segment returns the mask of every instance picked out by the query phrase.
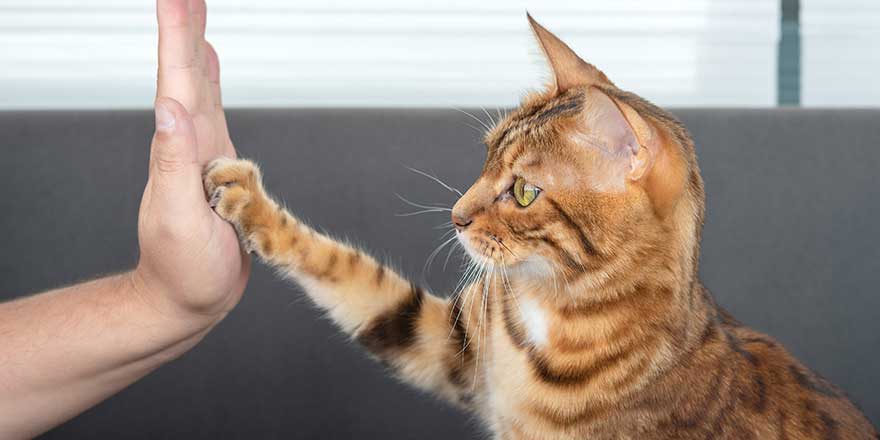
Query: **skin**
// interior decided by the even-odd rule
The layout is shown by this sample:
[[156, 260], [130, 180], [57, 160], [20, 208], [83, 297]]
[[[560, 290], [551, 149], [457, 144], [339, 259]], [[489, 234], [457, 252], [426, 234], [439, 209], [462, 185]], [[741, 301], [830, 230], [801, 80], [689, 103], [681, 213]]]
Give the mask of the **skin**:
[[136, 268], [128, 272], [0, 304], [0, 439], [32, 438], [90, 408], [193, 347], [239, 302], [250, 271], [249, 259], [242, 253], [234, 229], [212, 212], [203, 195], [201, 172], [205, 163], [220, 156], [235, 157], [235, 150], [230, 140], [221, 103], [218, 56], [204, 38], [206, 8], [203, 0], [158, 0], [157, 5], [159, 32], [159, 62], [156, 107], [156, 129], [151, 146], [148, 181], [143, 195], [138, 222], [140, 258]]

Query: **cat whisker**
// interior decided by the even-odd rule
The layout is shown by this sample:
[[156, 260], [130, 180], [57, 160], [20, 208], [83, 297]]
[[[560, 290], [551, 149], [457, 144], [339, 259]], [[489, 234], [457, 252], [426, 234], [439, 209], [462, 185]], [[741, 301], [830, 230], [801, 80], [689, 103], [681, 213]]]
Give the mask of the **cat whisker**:
[[[461, 291], [452, 295], [450, 299], [452, 305], [458, 305], [458, 311], [454, 318], [449, 332], [447, 336], [447, 341], [451, 338], [454, 331], [457, 326], [462, 313], [463, 306], [466, 300], [466, 296]], [[450, 309], [450, 317], [452, 317], [452, 314], [455, 309], [454, 307]]]
[[514, 290], [509, 280], [509, 277], [507, 273], [507, 269], [504, 260], [504, 256], [502, 252], [501, 256], [502, 262], [501, 270], [502, 282], [506, 284], [505, 288], [510, 294], [513, 298], [521, 315], [521, 316], [525, 316], [523, 310], [518, 300], [517, 294]]
[[476, 263], [469, 263], [467, 267], [463, 272], [461, 277], [457, 285], [453, 291], [454, 292], [451, 299], [452, 304], [456, 304], [464, 296], [461, 306], [458, 309], [458, 313], [453, 322], [447, 340], [451, 338], [453, 332], [457, 325], [467, 298], [466, 292], [458, 288], [464, 283], [470, 272], [476, 267]]
[[[472, 311], [473, 305], [476, 299], [475, 296], [476, 285], [473, 281], [480, 276], [483, 269], [481, 264], [474, 262], [469, 265], [469, 266], [459, 283], [460, 286], [463, 282], [463, 290], [459, 291], [457, 285], [456, 290], [458, 293], [455, 300], [463, 297], [462, 304], [454, 321], [450, 329], [450, 333], [447, 339], [451, 338], [452, 333], [456, 327], [465, 307], [467, 307], [467, 303], [470, 298], [471, 304], [468, 310], [469, 316], [472, 316]], [[459, 354], [462, 354], [470, 344], [470, 339], [466, 336], [462, 348]]]
[[[468, 307], [468, 313], [471, 317], [472, 315], [473, 305], [476, 301], [476, 290], [474, 286], [470, 284], [470, 288], [466, 291], [470, 293], [465, 293], [463, 302], [461, 307], [459, 311], [459, 316], [465, 307]], [[456, 355], [463, 355], [467, 349], [471, 346], [472, 341], [469, 336], [465, 338], [463, 343], [462, 348]], [[470, 304], [469, 308], [466, 303], [470, 300]]]
[[478, 263], [471, 261], [467, 261], [467, 267], [464, 271], [458, 283], [453, 291], [458, 292], [462, 289], [466, 288], [470, 284], [466, 282], [469, 281], [469, 276], [472, 271], [476, 270]]
[[443, 270], [445, 271], [447, 267], [448, 263], [453, 252], [457, 249], [463, 249], [460, 242], [456, 242], [453, 246], [451, 246], [444, 261]]
[[406, 217], [424, 214], [429, 213], [443, 213], [452, 211], [447, 209], [426, 209], [424, 210], [416, 211], [412, 212], [395, 214], [395, 216], [402, 217]]
[[486, 132], [491, 131], [491, 127], [484, 122], [483, 120], [464, 110], [459, 108], [455, 108], [453, 109], [468, 116], [478, 122], [484, 129], [485, 127]]
[[501, 110], [501, 107], [497, 107], [495, 108], [498, 121], [502, 121], [507, 115], [507, 112]]
[[503, 241], [494, 236], [491, 236], [492, 240], [494, 241], [502, 247], [502, 253], [501, 251], [502, 259], [503, 261], [503, 250], [505, 250], [510, 253], [513, 257], [519, 259], [519, 258], [507, 245], [503, 243]]
[[[465, 270], [464, 270], [460, 279], [453, 291], [455, 297], [460, 297], [464, 295], [466, 300], [468, 288], [472, 286], [473, 280], [479, 271], [479, 264], [471, 260], [466, 260], [467, 264]], [[459, 314], [462, 312], [459, 309]]]
[[453, 223], [450, 221], [449, 221], [442, 224], [435, 226], [434, 229], [440, 229], [451, 228], [453, 227]]
[[477, 350], [475, 364], [474, 379], [472, 385], [474, 391], [476, 388], [477, 380], [479, 369], [479, 364], [482, 350], [484, 334], [484, 324], [488, 301], [489, 281], [489, 274], [495, 273], [494, 272], [491, 262], [487, 259], [485, 259], [483, 264], [484, 268], [488, 265], [488, 273], [484, 270], [482, 285], [482, 294], [481, 303], [479, 311], [478, 324], [478, 331]]
[[406, 204], [416, 208], [423, 209], [434, 209], [448, 211], [452, 211], [452, 208], [447, 206], [429, 205], [414, 202], [399, 194], [394, 193], [395, 196]]
[[[453, 236], [444, 241], [436, 248], [431, 252], [426, 260], [425, 264], [423, 268], [423, 276], [425, 276], [430, 268], [431, 264], [436, 256], [441, 252], [443, 248], [450, 244], [452, 241], [457, 239], [457, 237]], [[440, 239], [442, 240], [451, 233], [455, 233], [453, 229], [442, 235]]]
[[411, 167], [406, 167], [411, 171], [418, 174], [423, 176], [439, 184], [448, 190], [456, 194], [460, 197], [463, 197], [463, 193], [459, 190], [447, 184], [437, 177], [428, 173]]
[[487, 117], [491, 123], [492, 128], [496, 127], [498, 122], [495, 120], [485, 108], [481, 106], [480, 108]]
[[465, 122], [464, 124], [474, 130], [482, 136], [485, 135], [485, 131], [479, 127], [477, 127], [469, 123]]
[[445, 238], [448, 235], [453, 234], [455, 233], [455, 229], [451, 229], [451, 227], [449, 230], [442, 234], [440, 238], [441, 240]]

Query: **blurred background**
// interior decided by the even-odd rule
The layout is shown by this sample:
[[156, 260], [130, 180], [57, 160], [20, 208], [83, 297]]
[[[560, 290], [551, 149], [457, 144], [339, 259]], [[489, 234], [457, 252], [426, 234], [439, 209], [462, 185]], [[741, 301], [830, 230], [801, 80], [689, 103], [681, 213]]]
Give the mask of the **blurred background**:
[[[694, 107], [849, 106], [877, 106], [880, 102], [880, 82], [873, 81], [880, 64], [880, 2], [869, 0], [625, 0], [612, 1], [522, 0], [266, 0], [260, 1], [210, 0], [208, 35], [221, 56], [226, 105], [233, 107], [507, 107], [514, 106], [527, 88], [538, 87], [547, 75], [524, 18], [526, 9], [588, 60], [599, 66], [622, 88], [633, 90], [661, 105]], [[0, 59], [0, 109], [150, 108], [155, 88], [156, 38], [154, 2], [141, 0], [1, 0], [0, 31], [4, 42]]]

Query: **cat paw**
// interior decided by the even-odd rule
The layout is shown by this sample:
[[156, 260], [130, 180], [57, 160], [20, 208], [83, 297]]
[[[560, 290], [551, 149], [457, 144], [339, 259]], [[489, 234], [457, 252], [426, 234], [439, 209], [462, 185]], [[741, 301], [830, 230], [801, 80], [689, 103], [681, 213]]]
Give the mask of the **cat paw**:
[[203, 179], [206, 197], [210, 205], [219, 216], [233, 224], [241, 235], [248, 236], [243, 227], [252, 223], [245, 218], [248, 214], [248, 207], [259, 202], [262, 194], [260, 171], [256, 164], [248, 160], [225, 158], [218, 158], [208, 164], [203, 173]]

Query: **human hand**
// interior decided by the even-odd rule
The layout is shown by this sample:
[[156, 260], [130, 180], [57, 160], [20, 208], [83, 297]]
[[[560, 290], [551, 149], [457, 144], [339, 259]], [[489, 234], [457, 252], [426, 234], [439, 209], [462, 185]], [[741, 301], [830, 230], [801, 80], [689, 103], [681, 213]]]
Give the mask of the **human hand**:
[[138, 227], [140, 259], [130, 278], [142, 298], [165, 313], [207, 325], [215, 323], [237, 304], [245, 287], [251, 262], [242, 251], [233, 228], [214, 213], [206, 201], [201, 177], [204, 164], [219, 156], [235, 157], [235, 151], [229, 136], [220, 97], [219, 64], [215, 51], [204, 39], [206, 8], [204, 0], [158, 0], [159, 50], [158, 89], [155, 106], [156, 128], [151, 148], [149, 177], [140, 208]]

